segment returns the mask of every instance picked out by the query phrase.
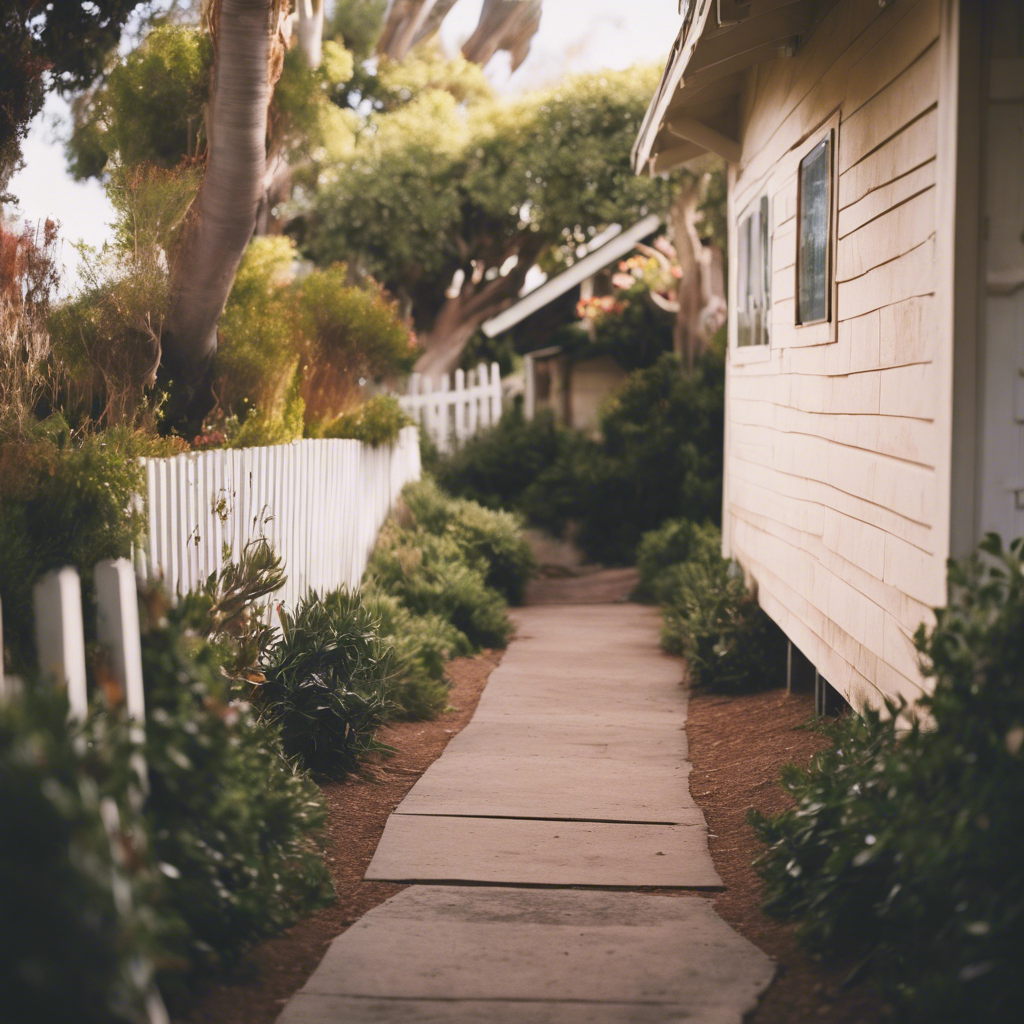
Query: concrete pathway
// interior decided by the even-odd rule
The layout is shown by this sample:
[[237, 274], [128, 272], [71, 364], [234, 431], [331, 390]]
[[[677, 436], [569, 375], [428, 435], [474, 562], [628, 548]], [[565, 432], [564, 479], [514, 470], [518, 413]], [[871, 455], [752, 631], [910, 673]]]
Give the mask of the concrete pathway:
[[472, 720], [412, 789], [390, 818], [366, 878], [416, 883], [375, 909], [333, 942], [320, 967], [287, 1006], [278, 1024], [477, 1022], [492, 1024], [668, 1024], [740, 1024], [775, 971], [770, 959], [726, 925], [700, 891], [722, 887], [707, 850], [705, 821], [689, 794], [684, 691], [680, 686], [680, 664], [658, 650], [658, 611], [634, 605], [536, 606], [516, 611], [517, 636], [491, 677]]

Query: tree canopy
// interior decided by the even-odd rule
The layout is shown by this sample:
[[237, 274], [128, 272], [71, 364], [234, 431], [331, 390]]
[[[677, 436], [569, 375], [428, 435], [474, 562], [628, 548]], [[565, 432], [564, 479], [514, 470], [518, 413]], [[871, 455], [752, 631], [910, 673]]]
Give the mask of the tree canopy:
[[151, 5], [143, 0], [62, 0], [56, 3], [44, 3], [39, 0], [0, 0], [0, 198], [20, 159], [20, 144], [32, 119], [41, 111], [48, 87], [66, 93], [85, 88], [99, 75], [111, 51], [117, 46], [124, 25], [137, 9], [148, 9]]
[[409, 305], [425, 349], [436, 348], [442, 332], [459, 350], [477, 326], [515, 298], [530, 267], [541, 259], [550, 269], [572, 262], [576, 250], [608, 224], [635, 220], [654, 209], [667, 211], [673, 190], [671, 181], [635, 177], [630, 165], [630, 149], [656, 81], [655, 68], [569, 77], [554, 89], [506, 102], [460, 103], [451, 93], [427, 87], [397, 111], [368, 115], [351, 159], [323, 175], [309, 214], [307, 249], [318, 261], [347, 260], [372, 274]]

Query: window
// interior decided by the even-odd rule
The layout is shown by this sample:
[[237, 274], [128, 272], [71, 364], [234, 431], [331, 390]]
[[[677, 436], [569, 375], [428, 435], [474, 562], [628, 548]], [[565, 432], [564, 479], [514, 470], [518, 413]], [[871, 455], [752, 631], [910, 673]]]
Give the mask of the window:
[[770, 338], [771, 282], [770, 220], [768, 196], [762, 196], [751, 211], [740, 222], [738, 236], [737, 347], [769, 344]]
[[798, 178], [798, 226], [796, 323], [803, 325], [825, 322], [831, 320], [832, 269], [831, 265], [832, 209], [832, 131], [804, 156], [799, 165]]

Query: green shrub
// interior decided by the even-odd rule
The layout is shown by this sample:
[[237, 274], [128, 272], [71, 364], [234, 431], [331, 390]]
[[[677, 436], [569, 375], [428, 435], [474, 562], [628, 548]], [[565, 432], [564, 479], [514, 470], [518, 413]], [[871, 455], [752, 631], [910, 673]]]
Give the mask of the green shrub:
[[73, 1021], [91, 1024], [146, 1020], [144, 1007], [160, 930], [150, 902], [160, 888], [147, 851], [144, 829], [123, 801], [119, 824], [109, 836], [102, 817], [117, 806], [110, 803], [111, 780], [126, 757], [125, 735], [110, 737], [108, 743], [84, 742], [93, 730], [69, 726], [67, 696], [43, 685], [27, 685], [23, 694], [0, 701], [0, 899], [0, 986], [3, 992], [2, 1019], [27, 1024]]
[[362, 591], [362, 599], [370, 614], [378, 620], [381, 637], [394, 650], [394, 667], [388, 694], [394, 705], [393, 717], [412, 720], [433, 718], [446, 708], [449, 687], [445, 679], [445, 663], [453, 657], [470, 652], [468, 639], [449, 622], [435, 614], [416, 616], [397, 599], [371, 587]]
[[[738, 565], [720, 557], [720, 534], [715, 526], [695, 527], [689, 542], [689, 560], [666, 567], [651, 578], [649, 584], [663, 605], [662, 647], [668, 652], [686, 657], [691, 680], [697, 685], [720, 690], [752, 690], [781, 684], [785, 662], [785, 636], [759, 606], [755, 594], [748, 590]], [[669, 524], [643, 544], [645, 564], [660, 547], [681, 546], [685, 532]]]
[[291, 285], [294, 243], [283, 236], [265, 236], [254, 239], [244, 254], [219, 324], [219, 343], [214, 363], [214, 389], [230, 446], [241, 447], [286, 443], [303, 436], [305, 407], [301, 393], [301, 338], [296, 328], [297, 308], [295, 293]]
[[720, 554], [721, 538], [719, 530], [711, 524], [699, 525], [688, 519], [671, 519], [665, 521], [659, 528], [644, 534], [637, 548], [636, 563], [640, 582], [634, 595], [637, 599], [662, 603], [670, 599], [673, 589], [674, 568], [679, 563], [690, 561], [706, 562], [713, 561]]
[[550, 415], [540, 414], [531, 421], [524, 420], [521, 407], [517, 405], [504, 413], [498, 424], [479, 433], [453, 452], [439, 459], [433, 471], [440, 485], [449, 492], [477, 502], [489, 508], [523, 508], [522, 496], [529, 485], [559, 457], [564, 432], [557, 429]]
[[1021, 561], [1024, 545], [1017, 539], [1006, 552], [991, 534], [982, 545], [986, 559], [950, 566], [950, 605], [937, 611], [934, 629], [920, 628], [915, 638], [925, 669], [935, 679], [933, 695], [921, 699], [919, 709], [928, 720], [901, 731], [895, 719], [915, 709], [889, 704], [884, 715], [866, 709], [863, 716], [849, 715], [831, 728], [834, 746], [818, 756], [807, 771], [789, 767], [782, 782], [796, 803], [793, 809], [771, 819], [753, 814], [752, 821], [769, 848], [760, 862], [770, 911], [799, 919], [802, 938], [818, 951], [859, 958], [896, 1004], [903, 1019], [928, 1023], [1011, 1020], [1024, 1016], [1024, 984], [1019, 967], [1024, 941], [1024, 831], [1020, 826], [1020, 808], [1024, 802], [1024, 580]]
[[682, 515], [697, 522], [721, 520], [721, 500], [724, 391], [724, 359], [715, 348], [701, 358], [691, 373], [684, 371], [676, 358], [668, 353], [649, 368], [635, 371], [608, 402], [601, 416], [602, 450], [608, 463], [595, 465], [593, 482], [584, 494], [579, 541], [589, 555], [608, 561], [632, 561], [641, 534], [660, 525], [666, 518]]
[[327, 422], [352, 405], [359, 393], [360, 379], [376, 380], [410, 370], [417, 354], [409, 327], [401, 318], [396, 305], [373, 280], [365, 280], [362, 286], [352, 285], [344, 263], [311, 272], [298, 283], [299, 326], [304, 338], [303, 398], [306, 404], [308, 425]]
[[475, 502], [453, 498], [441, 490], [433, 480], [425, 479], [407, 487], [403, 493], [404, 502], [418, 525], [427, 532], [439, 536], [450, 535], [468, 560], [486, 565], [485, 582], [503, 595], [510, 604], [521, 605], [527, 583], [536, 567], [532, 552], [522, 533], [522, 521], [513, 513], [490, 510]]
[[37, 437], [0, 444], [0, 596], [4, 617], [4, 639], [12, 658], [13, 669], [30, 676], [33, 657], [32, 587], [43, 573], [68, 565], [77, 568], [82, 576], [84, 593], [88, 594], [94, 566], [101, 559], [130, 556], [133, 545], [139, 542], [146, 521], [134, 498], [142, 491], [143, 475], [137, 460], [141, 455], [164, 454], [165, 444], [122, 427], [76, 439], [57, 416], [37, 426]]
[[460, 653], [468, 653], [481, 647], [505, 647], [513, 630], [505, 614], [505, 602], [500, 593], [487, 585], [483, 577], [488, 567], [480, 560], [466, 562], [466, 554], [451, 535], [440, 537], [418, 530], [406, 530], [392, 520], [384, 525], [366, 570], [365, 583], [396, 598], [416, 616], [437, 615], [456, 628], [466, 639]]
[[281, 609], [281, 639], [268, 650], [259, 667], [266, 678], [252, 686], [250, 698], [264, 720], [280, 728], [285, 753], [310, 769], [326, 775], [338, 775], [354, 769], [360, 757], [375, 747], [374, 733], [389, 712], [388, 691], [393, 672], [393, 651], [380, 637], [377, 622], [361, 602], [359, 595], [340, 590], [321, 596], [311, 591], [292, 613]]
[[286, 760], [277, 726], [260, 719], [249, 704], [231, 699], [219, 650], [184, 627], [178, 610], [162, 608], [159, 596], [152, 596], [143, 604], [151, 619], [143, 637], [143, 666], [147, 695], [146, 755], [151, 786], [146, 808], [153, 855], [165, 874], [162, 912], [184, 923], [166, 951], [174, 974], [165, 974], [163, 984], [173, 986], [180, 971], [229, 965], [254, 940], [277, 931], [330, 898], [333, 890], [316, 845], [325, 814], [322, 798], [312, 781]]
[[376, 447], [397, 442], [402, 427], [411, 425], [412, 421], [401, 408], [397, 399], [388, 395], [381, 394], [372, 397], [352, 411], [344, 413], [323, 429], [321, 437], [330, 438], [348, 438], [358, 440]]
[[593, 441], [576, 432], [556, 427], [548, 416], [526, 423], [518, 410], [505, 415], [498, 426], [479, 435], [439, 464], [438, 482], [455, 493], [492, 507], [519, 508], [531, 523], [560, 535], [573, 523], [575, 539], [589, 558], [610, 563], [632, 563], [641, 534], [659, 526], [666, 518], [682, 515], [696, 522], [720, 520], [721, 501], [724, 386], [724, 359], [717, 345], [700, 359], [693, 372], [685, 372], [676, 358], [667, 353], [651, 366], [634, 372], [606, 404], [601, 420], [602, 440]]

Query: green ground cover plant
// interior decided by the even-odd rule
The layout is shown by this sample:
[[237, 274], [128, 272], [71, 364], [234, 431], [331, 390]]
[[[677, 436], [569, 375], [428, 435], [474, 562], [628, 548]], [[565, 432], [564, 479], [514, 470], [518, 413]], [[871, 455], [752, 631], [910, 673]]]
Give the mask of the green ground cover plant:
[[805, 770], [790, 766], [781, 780], [795, 807], [772, 818], [753, 813], [750, 820], [768, 847], [760, 862], [769, 912], [798, 920], [803, 941], [819, 953], [854, 958], [857, 974], [870, 973], [891, 998], [901, 1019], [915, 1022], [1008, 1021], [1024, 1016], [1024, 984], [1019, 967], [1024, 943], [1024, 837], [1019, 812], [1024, 800], [1024, 586], [1023, 543], [1018, 538], [1005, 550], [997, 537], [989, 535], [978, 558], [949, 567], [949, 607], [937, 610], [933, 628], [920, 627], [914, 639], [935, 689], [912, 709], [900, 703], [847, 716], [828, 728], [834, 743]]
[[281, 633], [260, 661], [259, 670], [264, 678], [253, 685], [250, 697], [263, 719], [279, 727], [286, 755], [322, 775], [342, 775], [355, 768], [361, 758], [377, 747], [373, 734], [388, 716], [391, 708], [390, 686], [393, 673], [393, 649], [379, 633], [380, 624], [357, 595], [341, 589], [321, 595], [311, 591], [292, 612], [280, 609]]
[[669, 653], [686, 657], [690, 680], [697, 686], [723, 691], [754, 690], [780, 685], [783, 681], [786, 637], [757, 603], [756, 593], [748, 588], [739, 565], [721, 557], [721, 536], [718, 528], [709, 522], [700, 527], [687, 520], [668, 520], [658, 529], [645, 534], [637, 548], [640, 573], [639, 595], [663, 605], [662, 647]]
[[148, 621], [143, 637], [143, 667], [147, 695], [146, 756], [150, 789], [145, 810], [153, 856], [164, 876], [161, 912], [180, 923], [168, 928], [162, 986], [172, 992], [196, 969], [220, 969], [232, 963], [255, 939], [278, 931], [334, 894], [317, 845], [325, 811], [318, 788], [287, 754], [278, 723], [264, 719], [250, 703], [234, 699], [225, 672], [223, 651], [187, 627], [183, 612], [163, 605], [158, 593], [143, 603]]

